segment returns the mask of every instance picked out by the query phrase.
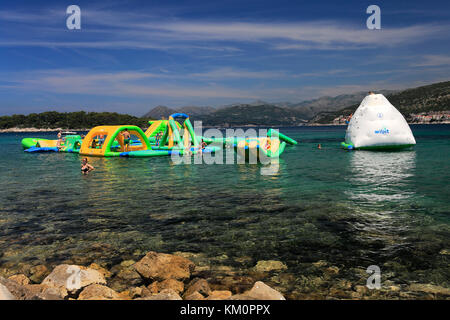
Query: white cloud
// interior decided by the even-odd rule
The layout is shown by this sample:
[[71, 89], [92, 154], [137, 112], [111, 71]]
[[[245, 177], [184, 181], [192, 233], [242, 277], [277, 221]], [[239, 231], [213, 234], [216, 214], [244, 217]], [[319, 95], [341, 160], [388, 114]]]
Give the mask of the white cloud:
[[[85, 48], [126, 48], [168, 50], [176, 48], [198, 50], [233, 51], [243, 50], [245, 44], [261, 44], [276, 50], [351, 50], [372, 47], [393, 46], [418, 42], [424, 39], [447, 37], [448, 24], [423, 24], [401, 27], [384, 26], [382, 30], [369, 30], [363, 25], [350, 25], [337, 20], [293, 23], [277, 22], [198, 21], [193, 21], [129, 12], [82, 10], [82, 30], [75, 36], [68, 37], [67, 30], [59, 23], [65, 15], [59, 11], [51, 10], [47, 12], [34, 14], [10, 11], [0, 13], [0, 21], [15, 24], [16, 28], [7, 28], [0, 46], [76, 47]], [[47, 40], [50, 32], [52, 41]], [[46, 28], [46, 32], [39, 31]]]
[[286, 78], [291, 77], [286, 72], [278, 71], [257, 71], [243, 70], [227, 67], [219, 68], [204, 72], [197, 73], [193, 73], [187, 76], [190, 77], [208, 79], [218, 79], [239, 78], [262, 79]]
[[177, 84], [149, 81], [154, 78], [183, 78], [179, 75], [172, 75], [130, 71], [124, 72], [120, 72], [94, 73], [86, 71], [60, 70], [42, 70], [33, 72], [10, 74], [10, 79], [7, 88], [30, 92], [52, 92], [62, 94], [83, 94], [105, 96], [116, 96], [120, 97], [129, 96], [153, 96], [174, 97], [219, 98], [257, 98], [254, 94], [249, 91], [212, 84], [205, 84], [189, 85], [187, 81]]
[[418, 57], [416, 58], [417, 62], [412, 63], [412, 66], [419, 67], [426, 67], [441, 66], [450, 65], [450, 56], [448, 55], [425, 55], [422, 57]]

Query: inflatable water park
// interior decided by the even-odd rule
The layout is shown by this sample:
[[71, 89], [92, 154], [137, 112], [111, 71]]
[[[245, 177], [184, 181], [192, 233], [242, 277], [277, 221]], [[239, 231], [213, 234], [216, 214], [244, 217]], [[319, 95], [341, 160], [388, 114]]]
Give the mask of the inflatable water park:
[[344, 149], [351, 150], [388, 150], [409, 148], [416, 144], [413, 134], [408, 124], [403, 116], [388, 100], [384, 95], [371, 93], [365, 97], [349, 121], [346, 133], [345, 141], [340, 144]]
[[183, 155], [187, 153], [193, 155], [200, 153], [214, 153], [224, 148], [232, 147], [237, 154], [248, 160], [254, 155], [258, 160], [261, 155], [270, 158], [279, 157], [288, 145], [296, 145], [297, 141], [275, 130], [269, 129], [266, 137], [209, 138], [196, 135], [188, 115], [181, 113], [176, 113], [169, 116], [169, 120], [161, 120], [149, 121], [150, 126], [145, 132], [137, 126], [133, 125], [98, 126], [93, 128], [83, 137], [79, 135], [67, 135], [60, 139], [53, 140], [34, 138], [23, 138], [22, 143], [23, 150], [28, 153], [49, 152], [61, 152], [76, 153], [87, 156], [143, 158], [148, 157], [169, 156], [173, 154]]
[[[275, 130], [269, 129], [265, 137], [204, 137], [196, 134], [188, 115], [181, 113], [176, 113], [169, 116], [168, 120], [159, 120], [149, 121], [149, 128], [144, 132], [140, 127], [133, 125], [120, 125], [98, 126], [93, 128], [84, 136], [73, 134], [65, 135], [62, 139], [52, 140], [36, 138], [23, 138], [22, 143], [23, 150], [28, 153], [43, 152], [59, 152], [76, 153], [86, 156], [139, 158], [189, 154], [194, 155], [198, 153], [215, 153], [222, 149], [232, 148], [238, 155], [246, 160], [253, 159], [260, 161], [261, 157], [272, 158], [279, 158], [288, 146], [295, 146], [299, 142]], [[414, 146], [416, 142], [411, 130], [403, 115], [392, 105], [384, 95], [380, 94], [369, 93], [362, 101], [349, 121], [344, 141], [340, 145], [347, 150], [396, 150], [408, 148]]]

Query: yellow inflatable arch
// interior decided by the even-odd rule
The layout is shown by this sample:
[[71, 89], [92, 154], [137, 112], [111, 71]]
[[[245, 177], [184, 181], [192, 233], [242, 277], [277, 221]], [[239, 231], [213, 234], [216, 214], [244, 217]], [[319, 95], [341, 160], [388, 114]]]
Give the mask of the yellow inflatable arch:
[[[128, 151], [132, 151], [147, 150], [151, 148], [149, 140], [144, 133], [141, 128], [131, 125], [120, 125], [116, 126], [99, 126], [92, 128], [83, 140], [80, 151], [80, 155], [111, 157], [116, 156], [120, 156], [120, 153]], [[141, 143], [125, 144], [124, 138], [122, 134], [126, 129], [131, 135], [136, 137]]]

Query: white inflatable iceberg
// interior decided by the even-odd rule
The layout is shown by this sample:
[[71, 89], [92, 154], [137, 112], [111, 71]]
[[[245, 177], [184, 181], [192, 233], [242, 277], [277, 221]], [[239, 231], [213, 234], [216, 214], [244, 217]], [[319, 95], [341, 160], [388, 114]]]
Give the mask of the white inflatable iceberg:
[[409, 126], [400, 112], [381, 94], [368, 94], [363, 100], [355, 112], [350, 121], [346, 133], [345, 141], [341, 145], [347, 149], [397, 149], [410, 147], [416, 144], [415, 139]]

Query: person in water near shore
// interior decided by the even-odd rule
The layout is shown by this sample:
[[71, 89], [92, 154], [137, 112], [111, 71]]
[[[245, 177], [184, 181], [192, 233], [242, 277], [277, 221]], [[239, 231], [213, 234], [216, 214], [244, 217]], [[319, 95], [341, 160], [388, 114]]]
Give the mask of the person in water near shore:
[[95, 169], [94, 168], [94, 167], [88, 163], [88, 159], [87, 158], [83, 158], [82, 162], [81, 171], [84, 174], [86, 174]]
[[353, 113], [352, 113], [347, 117], [345, 122], [347, 123], [345, 124], [349, 124], [349, 123], [353, 115]]
[[204, 142], [204, 141], [202, 138], [201, 145], [200, 143], [198, 150], [199, 148], [199, 153], [202, 153], [205, 148], [206, 148], [207, 144], [208, 143]]
[[323, 149], [322, 148], [321, 144], [318, 144], [317, 148], [319, 149]]
[[124, 146], [125, 152], [127, 152], [129, 147], [131, 135], [130, 134], [128, 131], [128, 129], [123, 129], [125, 130], [121, 132], [123, 133], [121, 133], [124, 139]]

